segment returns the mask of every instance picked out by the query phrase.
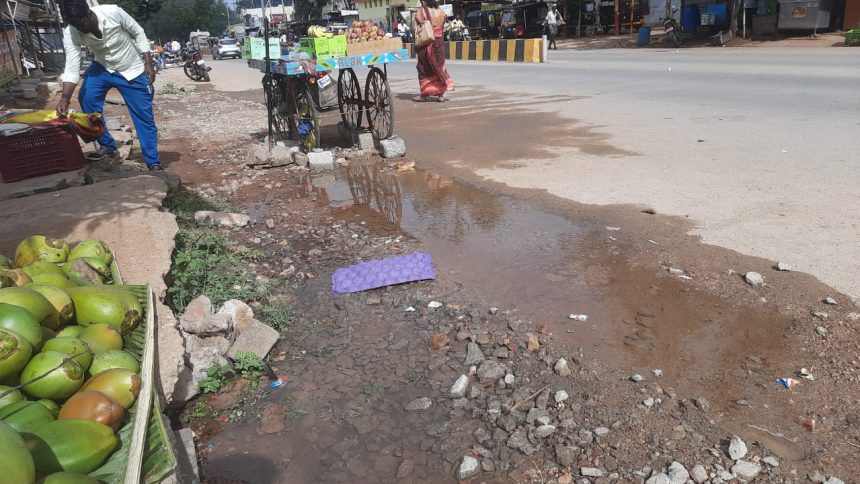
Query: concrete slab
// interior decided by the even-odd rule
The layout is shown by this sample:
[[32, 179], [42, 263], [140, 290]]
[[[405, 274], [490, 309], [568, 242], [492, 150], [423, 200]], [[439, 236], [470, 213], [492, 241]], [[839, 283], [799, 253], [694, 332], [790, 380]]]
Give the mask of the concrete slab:
[[41, 193], [45, 193], [66, 188], [70, 186], [79, 185], [83, 184], [82, 170], [73, 170], [73, 171], [57, 173], [9, 183], [0, 183], [0, 200], [26, 197]]

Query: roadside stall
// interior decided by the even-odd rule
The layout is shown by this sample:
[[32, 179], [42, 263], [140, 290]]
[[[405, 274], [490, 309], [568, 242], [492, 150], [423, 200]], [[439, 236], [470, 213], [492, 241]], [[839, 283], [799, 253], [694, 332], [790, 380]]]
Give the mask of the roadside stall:
[[[387, 78], [387, 64], [409, 60], [409, 51], [404, 49], [401, 38], [387, 36], [380, 27], [369, 21], [354, 21], [344, 35], [336, 35], [318, 26], [307, 27], [308, 36], [299, 40], [300, 49], [282, 56], [267, 46], [262, 57], [249, 56], [248, 65], [266, 74], [263, 79], [268, 113], [268, 127], [270, 139], [296, 139], [304, 151], [311, 151], [320, 147], [320, 118], [337, 108], [343, 124], [356, 140], [364, 119], [376, 139], [390, 138], [394, 132], [394, 111], [393, 100]], [[369, 67], [362, 91], [356, 71], [357, 67]], [[338, 72], [337, 79], [332, 78], [334, 70]]]

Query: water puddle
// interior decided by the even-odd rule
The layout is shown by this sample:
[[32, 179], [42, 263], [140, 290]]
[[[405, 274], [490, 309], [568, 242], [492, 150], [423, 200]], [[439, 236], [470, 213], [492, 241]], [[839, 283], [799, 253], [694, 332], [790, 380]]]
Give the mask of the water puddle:
[[[308, 177], [299, 195], [315, 197], [318, 204], [329, 206], [336, 218], [364, 220], [380, 233], [405, 232], [421, 241], [423, 247], [433, 255], [440, 277], [482, 298], [488, 307], [515, 308], [520, 315], [550, 326], [556, 340], [568, 346], [572, 354], [581, 351], [586, 358], [594, 358], [610, 368], [662, 369], [665, 381], [681, 392], [688, 390], [723, 405], [751, 396], [733, 373], [745, 372], [748, 355], [763, 363], [779, 354], [779, 341], [771, 335], [782, 334], [788, 322], [782, 316], [759, 309], [735, 305], [713, 295], [692, 289], [690, 282], [630, 264], [621, 234], [602, 227], [582, 226], [562, 216], [539, 211], [520, 201], [483, 192], [442, 176], [418, 170], [397, 173], [367, 164], [356, 164], [332, 174]], [[587, 321], [570, 320], [569, 314], [586, 314]]]

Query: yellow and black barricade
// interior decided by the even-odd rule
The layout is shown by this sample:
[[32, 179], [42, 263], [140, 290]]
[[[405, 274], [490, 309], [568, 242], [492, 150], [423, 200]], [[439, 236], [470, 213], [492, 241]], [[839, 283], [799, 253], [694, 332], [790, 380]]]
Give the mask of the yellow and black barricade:
[[[543, 39], [502, 39], [449, 42], [445, 43], [446, 59], [457, 60], [492, 61], [539, 63], [543, 62]], [[403, 44], [409, 51], [411, 56], [415, 58], [414, 44]]]

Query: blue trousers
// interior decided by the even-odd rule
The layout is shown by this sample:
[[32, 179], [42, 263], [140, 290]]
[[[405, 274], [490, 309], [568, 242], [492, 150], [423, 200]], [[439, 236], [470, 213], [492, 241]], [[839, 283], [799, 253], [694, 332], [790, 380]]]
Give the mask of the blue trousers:
[[[83, 111], [89, 113], [102, 113], [107, 92], [112, 88], [116, 88], [120, 93], [127, 106], [132, 119], [146, 164], [150, 166], [160, 162], [157, 147], [157, 129], [154, 118], [153, 107], [153, 90], [149, 83], [148, 76], [144, 73], [130, 81], [117, 72], [111, 73], [98, 63], [94, 61], [84, 74], [84, 81], [79, 91], [78, 99]], [[117, 150], [115, 139], [106, 131], [104, 135], [98, 138], [98, 143], [109, 153]]]

